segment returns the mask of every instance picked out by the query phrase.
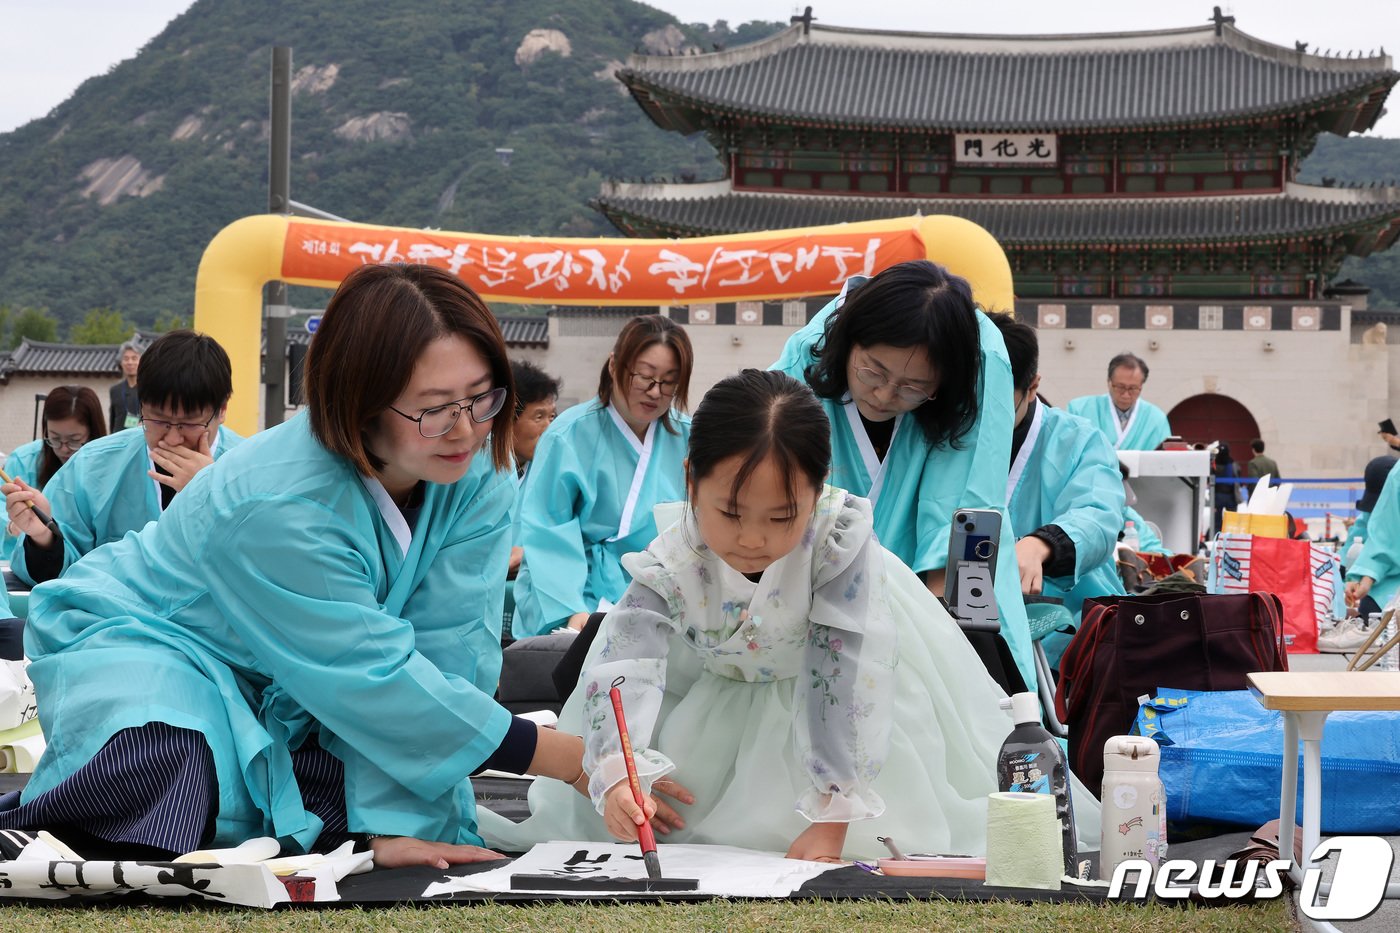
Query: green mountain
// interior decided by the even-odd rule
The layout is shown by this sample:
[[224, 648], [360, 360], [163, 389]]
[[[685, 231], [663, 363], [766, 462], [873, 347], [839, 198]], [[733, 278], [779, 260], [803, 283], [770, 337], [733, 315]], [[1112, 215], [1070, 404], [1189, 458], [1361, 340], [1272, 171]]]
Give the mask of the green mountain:
[[[360, 0], [283, 3], [272, 0], [199, 0], [134, 57], [86, 83], [55, 111], [0, 138], [0, 309], [47, 308], [67, 332], [93, 309], [113, 309], [140, 327], [190, 313], [196, 268], [205, 245], [226, 223], [266, 209], [268, 87], [272, 46], [292, 46], [294, 75], [292, 197], [332, 213], [370, 223], [514, 234], [593, 236], [616, 233], [588, 204], [604, 178], [671, 177], [702, 181], [722, 176], [722, 167], [704, 138], [685, 139], [654, 126], [611, 74], [636, 48], [662, 54], [752, 41], [782, 27], [773, 23], [682, 25], [668, 14], [631, 0], [434, 0], [388, 5]], [[1365, 182], [1400, 175], [1400, 140], [1323, 138], [1304, 166], [1304, 178]], [[1400, 298], [1400, 251], [1347, 264], [1344, 274], [1374, 286], [1373, 303], [1393, 307]], [[323, 296], [293, 292], [293, 304], [317, 303]]]
[[[1340, 185], [1370, 185], [1374, 183], [1400, 186], [1400, 139], [1356, 136], [1343, 138], [1328, 133], [1319, 137], [1315, 148], [1300, 167], [1299, 180], [1311, 184], [1334, 183]], [[1387, 251], [1363, 258], [1347, 258], [1338, 274], [1338, 280], [1350, 278], [1371, 287], [1370, 306], [1374, 308], [1400, 309], [1400, 244]], [[1400, 103], [1400, 96], [1393, 91], [1392, 104]]]
[[[429, 0], [388, 6], [363, 0], [286, 4], [272, 0], [199, 0], [133, 58], [90, 80], [50, 114], [0, 138], [0, 307], [45, 306], [68, 327], [94, 308], [114, 308], [144, 327], [160, 315], [189, 314], [198, 259], [215, 232], [241, 216], [266, 211], [267, 125], [271, 47], [293, 47], [292, 198], [362, 222], [510, 234], [602, 236], [616, 231], [587, 204], [604, 178], [650, 176], [720, 177], [721, 165], [704, 139], [687, 140], [654, 127], [611, 74], [634, 48], [663, 53], [765, 35], [777, 25], [683, 27], [670, 15], [630, 0]], [[512, 149], [507, 167], [497, 150]]]

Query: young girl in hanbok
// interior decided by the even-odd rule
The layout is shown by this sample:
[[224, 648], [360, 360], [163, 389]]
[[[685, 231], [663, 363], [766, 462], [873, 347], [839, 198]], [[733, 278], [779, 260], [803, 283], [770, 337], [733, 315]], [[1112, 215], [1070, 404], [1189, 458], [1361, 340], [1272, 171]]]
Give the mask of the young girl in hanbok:
[[[824, 484], [831, 458], [827, 417], [811, 390], [782, 373], [747, 370], [711, 388], [693, 417], [687, 466], [689, 509], [644, 551], [623, 558], [634, 581], [605, 620], [577, 689], [564, 707], [559, 728], [583, 735], [591, 804], [561, 785], [538, 781], [530, 794], [532, 816], [519, 825], [483, 811], [481, 830], [489, 844], [516, 851], [546, 840], [635, 839], [637, 825], [650, 816], [668, 841], [735, 845], [821, 861], [879, 852], [878, 835], [891, 835], [918, 852], [984, 852], [986, 795], [996, 789], [993, 763], [1012, 720], [997, 707], [1002, 695], [954, 623], [918, 577], [875, 540], [868, 501]], [[667, 794], [682, 806], [648, 797], [644, 816], [630, 797], [608, 690], [619, 679], [643, 790]], [[1097, 807], [1075, 801], [1084, 825], [1097, 825]]]

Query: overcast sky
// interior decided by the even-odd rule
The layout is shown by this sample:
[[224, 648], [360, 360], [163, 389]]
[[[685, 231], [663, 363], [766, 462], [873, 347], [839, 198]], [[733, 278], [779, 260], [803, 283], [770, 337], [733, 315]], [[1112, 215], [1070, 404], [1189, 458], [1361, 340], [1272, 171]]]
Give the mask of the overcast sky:
[[[191, 0], [0, 0], [0, 133], [40, 117], [71, 95], [81, 82], [134, 55], [172, 19], [191, 5]], [[1004, 33], [1052, 33], [1120, 31], [1185, 27], [1207, 20], [1213, 4], [1132, 0], [1004, 0], [982, 3], [940, 4], [922, 0], [813, 0], [814, 15], [823, 24], [939, 32]], [[1308, 41], [1313, 49], [1370, 51], [1382, 45], [1393, 56], [1400, 55], [1400, 3], [1395, 0], [1240, 0], [1224, 6], [1246, 33], [1289, 47], [1296, 40]], [[780, 0], [653, 0], [652, 4], [687, 22], [729, 20], [731, 25], [755, 19], [784, 21], [804, 5]], [[1400, 95], [1393, 93], [1387, 114], [1373, 134], [1400, 137]]]

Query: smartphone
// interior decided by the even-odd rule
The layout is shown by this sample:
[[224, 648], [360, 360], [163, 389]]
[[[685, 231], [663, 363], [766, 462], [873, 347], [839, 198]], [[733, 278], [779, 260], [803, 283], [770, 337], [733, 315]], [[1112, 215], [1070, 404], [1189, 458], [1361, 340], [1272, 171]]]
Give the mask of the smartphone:
[[966, 628], [996, 630], [1000, 628], [999, 613], [993, 588], [1000, 538], [1002, 516], [999, 511], [986, 509], [958, 509], [954, 515], [950, 534], [944, 593], [953, 613]]
[[1387, 418], [1379, 423], [1380, 432], [1394, 435], [1398, 433], [1394, 422], [1391, 418]]

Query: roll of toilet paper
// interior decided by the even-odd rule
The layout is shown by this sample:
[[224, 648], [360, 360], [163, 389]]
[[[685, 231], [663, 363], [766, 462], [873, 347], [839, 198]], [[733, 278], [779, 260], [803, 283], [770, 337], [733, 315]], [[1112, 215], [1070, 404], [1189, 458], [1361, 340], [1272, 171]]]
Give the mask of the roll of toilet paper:
[[986, 880], [987, 885], [1059, 890], [1064, 867], [1060, 824], [1056, 815], [1056, 803], [1054, 795], [1013, 792], [990, 793], [988, 802]]

